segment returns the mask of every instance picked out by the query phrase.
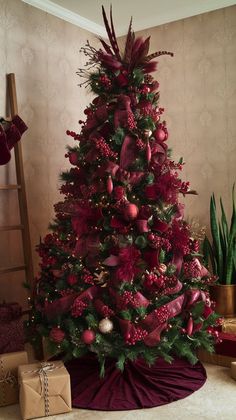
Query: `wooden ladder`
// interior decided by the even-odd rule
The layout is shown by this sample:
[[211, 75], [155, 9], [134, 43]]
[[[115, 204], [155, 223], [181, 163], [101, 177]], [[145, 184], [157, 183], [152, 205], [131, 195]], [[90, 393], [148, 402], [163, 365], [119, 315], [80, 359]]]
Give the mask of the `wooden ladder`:
[[[0, 226], [0, 231], [20, 230], [22, 235], [23, 255], [24, 260], [22, 265], [18, 265], [10, 267], [6, 267], [0, 268], [0, 275], [7, 273], [19, 271], [25, 271], [25, 279], [31, 290], [32, 290], [33, 280], [34, 277], [31, 244], [29, 226], [27, 203], [25, 184], [21, 143], [19, 140], [14, 147], [16, 175], [17, 184], [13, 185], [0, 185], [0, 190], [17, 190], [18, 196], [20, 219], [20, 224], [8, 226]], [[9, 98], [10, 112], [11, 119], [18, 114], [17, 97], [16, 92], [15, 73], [11, 73], [7, 75], [7, 89]]]

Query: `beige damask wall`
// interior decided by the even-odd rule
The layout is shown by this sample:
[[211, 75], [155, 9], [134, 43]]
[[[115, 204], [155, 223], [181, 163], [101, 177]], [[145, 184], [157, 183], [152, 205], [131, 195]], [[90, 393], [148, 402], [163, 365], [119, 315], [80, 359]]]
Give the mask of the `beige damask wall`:
[[[78, 129], [78, 121], [83, 115], [83, 110], [90, 99], [90, 95], [78, 87], [79, 79], [76, 73], [77, 68], [84, 65], [84, 56], [78, 52], [88, 39], [96, 45], [97, 41], [92, 34], [73, 25], [39, 10], [24, 3], [20, 0], [0, 0], [0, 115], [5, 115], [6, 98], [5, 93], [5, 74], [12, 72], [16, 73], [18, 100], [20, 114], [27, 124], [29, 129], [22, 139], [22, 144], [24, 159], [24, 167], [27, 191], [31, 234], [33, 251], [40, 238], [46, 233], [49, 221], [53, 218], [53, 205], [60, 197], [58, 191], [59, 183], [58, 178], [59, 172], [67, 167], [67, 161], [64, 157], [65, 153], [65, 145], [73, 142], [64, 134], [67, 128], [74, 130]], [[18, 232], [6, 233], [0, 232], [0, 267], [16, 265], [22, 261], [20, 236]], [[11, 299], [24, 300], [24, 294], [22, 290], [23, 273], [0, 276], [0, 299]], [[17, 223], [18, 207], [15, 192], [0, 191], [0, 225]], [[0, 168], [0, 184], [14, 181], [14, 158], [8, 165]], [[37, 272], [37, 257], [34, 251], [35, 272]]]
[[228, 212], [230, 208], [230, 194], [233, 183], [236, 179], [236, 5], [208, 13], [185, 19], [139, 32], [138, 35], [143, 36], [151, 35], [151, 51], [166, 50], [175, 52], [174, 58], [164, 57], [159, 58], [159, 68], [155, 76], [160, 83], [160, 103], [166, 110], [165, 114], [170, 134], [169, 143], [173, 150], [174, 157], [184, 156], [186, 162], [184, 177], [191, 182], [192, 188], [198, 190], [199, 196], [189, 196], [185, 198], [186, 208], [186, 214], [189, 219], [196, 218], [204, 225], [209, 226], [209, 203], [210, 195], [214, 191], [217, 197], [222, 196]]
[[[173, 59], [164, 57], [159, 60], [159, 70], [155, 76], [160, 81], [161, 105], [166, 108], [166, 117], [170, 133], [170, 144], [173, 148], [175, 157], [184, 156], [187, 163], [183, 177], [190, 180], [193, 188], [198, 190], [200, 197], [186, 197], [186, 213], [189, 218], [197, 217], [204, 226], [209, 224], [208, 209], [210, 195], [213, 190], [218, 196], [222, 195], [228, 210], [230, 189], [235, 178], [236, 156], [236, 94], [236, 6], [220, 10], [143, 31], [139, 35], [151, 35], [153, 51], [157, 49], [174, 51], [175, 55]], [[18, 0], [0, 0], [0, 115], [5, 115], [5, 74], [11, 72], [16, 74], [20, 114], [30, 127], [22, 141], [32, 243], [33, 249], [46, 232], [49, 220], [53, 218], [53, 204], [59, 199], [58, 186], [58, 173], [67, 167], [64, 149], [68, 139], [64, 134], [67, 127], [76, 131], [78, 119], [82, 117], [82, 111], [90, 99], [89, 94], [77, 87], [78, 79], [75, 73], [77, 68], [83, 65], [84, 57], [77, 52], [87, 39], [97, 43], [94, 36], [79, 28], [47, 14]], [[20, 239], [17, 233], [6, 234], [0, 233], [0, 266], [16, 264], [21, 260]], [[0, 299], [16, 299], [24, 302], [24, 295], [22, 287], [23, 275], [7, 275], [0, 282]], [[5, 224], [17, 223], [17, 202], [15, 193], [0, 192], [0, 225]], [[13, 161], [8, 165], [0, 168], [0, 182], [14, 182], [14, 166]], [[35, 273], [37, 271], [37, 258], [34, 252]]]

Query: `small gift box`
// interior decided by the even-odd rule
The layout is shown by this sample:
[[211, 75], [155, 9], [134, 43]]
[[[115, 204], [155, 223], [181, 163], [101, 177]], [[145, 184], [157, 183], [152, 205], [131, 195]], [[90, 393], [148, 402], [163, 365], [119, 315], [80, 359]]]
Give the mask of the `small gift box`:
[[28, 362], [28, 358], [27, 354], [24, 350], [23, 352], [18, 352], [2, 354], [0, 356], [0, 406], [3, 406], [18, 403], [18, 394], [17, 371], [19, 364], [25, 364]]
[[231, 377], [236, 380], [236, 362], [231, 362]]
[[215, 345], [215, 353], [209, 353], [204, 350], [198, 350], [198, 356], [201, 361], [227, 367], [231, 367], [231, 362], [236, 361], [236, 335], [234, 334], [219, 332], [219, 336], [220, 342]]
[[52, 361], [20, 366], [18, 370], [18, 377], [20, 388], [20, 394], [19, 398], [20, 402], [21, 413], [24, 420], [39, 417], [49, 416], [52, 415], [69, 412], [71, 411], [71, 400], [70, 377], [62, 361]]
[[215, 345], [215, 352], [218, 354], [231, 357], [236, 358], [236, 336], [235, 334], [220, 332], [219, 335], [220, 342]]
[[223, 320], [222, 328], [222, 332], [226, 333], [235, 334], [236, 336], [236, 318], [228, 318]]

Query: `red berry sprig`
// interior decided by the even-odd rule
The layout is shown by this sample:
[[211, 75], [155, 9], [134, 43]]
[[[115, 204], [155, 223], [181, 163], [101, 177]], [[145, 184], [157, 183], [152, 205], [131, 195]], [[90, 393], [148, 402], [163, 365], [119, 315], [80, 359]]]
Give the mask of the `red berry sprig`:
[[106, 142], [101, 136], [99, 139], [95, 139], [93, 140], [95, 144], [96, 149], [97, 149], [102, 157], [109, 158], [115, 158], [117, 157], [117, 153], [112, 151], [109, 146]]
[[79, 134], [78, 134], [73, 131], [67, 130], [66, 133], [67, 135], [73, 137], [75, 141], [76, 140], [80, 140], [80, 138]]
[[135, 345], [137, 341], [143, 341], [144, 339], [148, 334], [148, 332], [140, 327], [134, 327], [131, 331], [131, 332], [127, 334], [125, 340], [126, 344], [131, 345]]

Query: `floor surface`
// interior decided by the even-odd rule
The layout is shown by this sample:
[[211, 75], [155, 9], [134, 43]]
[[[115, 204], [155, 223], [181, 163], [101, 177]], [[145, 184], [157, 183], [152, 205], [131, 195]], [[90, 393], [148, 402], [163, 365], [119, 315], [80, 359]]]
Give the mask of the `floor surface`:
[[[164, 406], [148, 409], [128, 411], [110, 412], [74, 409], [71, 413], [48, 417], [51, 420], [142, 420], [232, 420], [236, 420], [236, 381], [230, 377], [230, 369], [215, 365], [205, 364], [208, 377], [207, 381], [201, 389], [184, 399]], [[0, 409], [0, 420], [21, 420], [19, 405], [8, 406]]]

